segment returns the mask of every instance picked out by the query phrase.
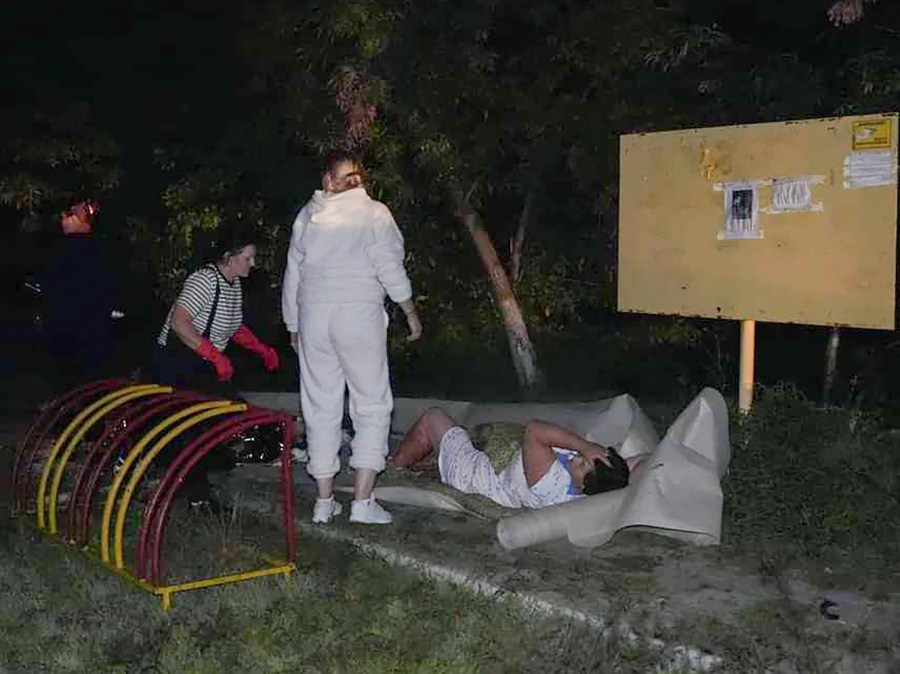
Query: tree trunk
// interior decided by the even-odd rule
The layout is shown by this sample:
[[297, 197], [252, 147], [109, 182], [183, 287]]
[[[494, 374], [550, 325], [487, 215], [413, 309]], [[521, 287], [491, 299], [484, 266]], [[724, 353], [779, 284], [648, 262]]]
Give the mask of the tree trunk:
[[510, 274], [513, 284], [517, 285], [521, 277], [522, 267], [522, 257], [526, 230], [530, 220], [530, 216], [533, 199], [533, 192], [529, 191], [522, 210], [516, 232], [513, 238], [510, 242]]
[[536, 352], [532, 343], [517, 300], [510, 284], [509, 278], [500, 261], [495, 248], [487, 232], [479, 215], [461, 194], [455, 194], [454, 214], [469, 232], [490, 281], [494, 299], [503, 319], [514, 364], [520, 385], [524, 390], [533, 390], [541, 384], [542, 376], [537, 364]]

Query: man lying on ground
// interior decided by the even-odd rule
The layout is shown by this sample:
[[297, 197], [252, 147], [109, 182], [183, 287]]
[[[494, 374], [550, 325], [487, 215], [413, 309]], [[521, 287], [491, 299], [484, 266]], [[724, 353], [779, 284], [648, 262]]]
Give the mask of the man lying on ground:
[[438, 474], [442, 482], [465, 493], [482, 495], [504, 507], [515, 508], [539, 508], [563, 503], [581, 497], [627, 486], [629, 473], [636, 468], [639, 460], [626, 463], [615, 450], [593, 443], [558, 425], [540, 421], [532, 421], [522, 428], [520, 445], [500, 472], [489, 454], [475, 447], [468, 432], [447, 415], [441, 408], [427, 409], [405, 435], [391, 461], [395, 468], [402, 470], [420, 463], [437, 449]]

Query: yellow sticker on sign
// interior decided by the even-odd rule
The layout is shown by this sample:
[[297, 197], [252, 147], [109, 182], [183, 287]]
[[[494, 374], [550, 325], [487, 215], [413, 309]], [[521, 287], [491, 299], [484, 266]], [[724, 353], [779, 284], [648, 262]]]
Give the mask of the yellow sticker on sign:
[[892, 119], [887, 119], [865, 120], [853, 122], [853, 141], [852, 146], [854, 150], [867, 149], [890, 149], [891, 145]]

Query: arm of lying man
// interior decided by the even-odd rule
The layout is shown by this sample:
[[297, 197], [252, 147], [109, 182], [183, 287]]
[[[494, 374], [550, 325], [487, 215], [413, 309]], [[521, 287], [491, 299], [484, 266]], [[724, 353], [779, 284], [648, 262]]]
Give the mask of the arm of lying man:
[[540, 421], [531, 421], [526, 427], [522, 448], [522, 458], [526, 481], [529, 487], [535, 485], [548, 471], [556, 459], [555, 448], [572, 450], [581, 455], [572, 462], [573, 481], [581, 488], [584, 474], [594, 470], [594, 460], [598, 460], [611, 467], [607, 448], [587, 440], [567, 429], [552, 423]]

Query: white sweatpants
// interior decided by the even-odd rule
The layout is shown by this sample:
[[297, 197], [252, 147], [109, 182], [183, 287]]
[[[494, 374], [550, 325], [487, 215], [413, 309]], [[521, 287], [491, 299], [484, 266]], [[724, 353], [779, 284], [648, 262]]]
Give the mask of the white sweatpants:
[[352, 453], [350, 464], [354, 469], [370, 469], [380, 472], [385, 468], [393, 400], [390, 384], [387, 357], [387, 316], [382, 305], [374, 303], [300, 304], [299, 311], [299, 353], [301, 406], [306, 428], [309, 457], [307, 468], [310, 475], [317, 479], [334, 477], [340, 470], [339, 455], [345, 384], [349, 390], [349, 409], [355, 432], [351, 445]]

